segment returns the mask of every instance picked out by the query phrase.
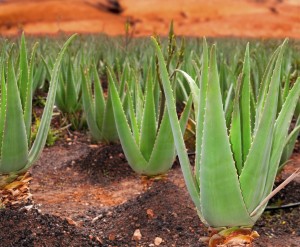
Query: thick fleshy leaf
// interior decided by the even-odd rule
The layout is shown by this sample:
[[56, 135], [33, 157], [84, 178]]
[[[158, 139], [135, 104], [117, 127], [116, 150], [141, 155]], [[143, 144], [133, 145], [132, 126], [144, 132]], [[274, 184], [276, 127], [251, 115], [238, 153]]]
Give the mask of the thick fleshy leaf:
[[176, 106], [173, 95], [174, 95], [172, 89], [171, 84], [166, 66], [163, 55], [159, 46], [155, 38], [152, 38], [152, 41], [155, 47], [159, 65], [159, 72], [161, 77], [165, 95], [166, 99], [166, 103], [170, 120], [172, 131], [177, 153], [180, 161], [181, 167], [187, 188], [192, 199], [199, 212], [200, 210], [199, 189], [191, 168], [189, 158], [187, 154], [185, 145], [179, 122], [177, 117]]
[[91, 83], [88, 71], [84, 71], [83, 67], [82, 69], [82, 96], [83, 108], [85, 113], [88, 126], [92, 136], [95, 140], [102, 140], [102, 134], [101, 130], [102, 126], [102, 118], [101, 120], [99, 119], [98, 121], [100, 125], [101, 126], [98, 126], [96, 120], [96, 116], [94, 102], [91, 90]]
[[[103, 122], [104, 115], [106, 104], [100, 79], [98, 74], [97, 69], [95, 64], [93, 64], [92, 67], [92, 73], [94, 80], [94, 100], [95, 104], [94, 111], [95, 109], [94, 115], [96, 119], [95, 119], [97, 123], [98, 128], [101, 130]], [[91, 91], [89, 94], [91, 95]]]
[[252, 142], [251, 135], [251, 121], [250, 100], [250, 69], [249, 48], [249, 44], [247, 44], [244, 61], [242, 73], [242, 80], [240, 100], [240, 108], [241, 126], [241, 130], [242, 140], [241, 138], [242, 146], [242, 158], [243, 162], [245, 161], [249, 151]]
[[[198, 113], [199, 106], [200, 90], [198, 86], [194, 80], [185, 72], [181, 70], [175, 70], [181, 73], [184, 77], [188, 83], [190, 87], [192, 96], [193, 96], [193, 101], [194, 109], [195, 113], [199, 114]], [[196, 118], [197, 120], [197, 117]]]
[[17, 172], [23, 168], [27, 164], [28, 160], [28, 145], [26, 133], [25, 125], [23, 117], [23, 112], [22, 105], [16, 79], [11, 54], [8, 61], [7, 84], [7, 93], [6, 114], [5, 125], [4, 125], [2, 145], [1, 155], [0, 172], [6, 174], [10, 173]]
[[288, 159], [292, 156], [296, 142], [300, 132], [300, 115], [299, 115], [295, 123], [294, 129], [292, 131], [288, 136], [285, 141], [283, 152], [281, 156], [279, 171], [280, 171], [283, 166], [288, 162]]
[[113, 113], [116, 120], [116, 126], [121, 144], [122, 144], [123, 150], [128, 161], [128, 162], [134, 171], [141, 174], [147, 165], [147, 161], [146, 161], [141, 153], [137, 144], [133, 136], [126, 118], [125, 112], [123, 110], [122, 103], [118, 94], [118, 92], [113, 79], [110, 72], [108, 72], [109, 80], [109, 88], [111, 96], [112, 101]]
[[142, 123], [140, 134], [140, 149], [146, 161], [149, 161], [152, 152], [156, 137], [156, 117], [154, 101], [153, 90], [153, 84], [152, 80], [147, 80], [146, 93], [144, 109]]
[[67, 48], [71, 42], [76, 36], [76, 34], [70, 37], [63, 46], [57, 58], [53, 68], [51, 76], [51, 80], [49, 90], [47, 97], [46, 103], [43, 114], [41, 119], [41, 123], [37, 133], [36, 138], [33, 144], [29, 153], [29, 158], [28, 162], [26, 166], [23, 170], [28, 169], [38, 158], [45, 144], [50, 126], [52, 115], [53, 108], [55, 101], [56, 91], [58, 82], [59, 72], [61, 61], [64, 55]]
[[[163, 117], [156, 139], [151, 155], [151, 157], [148, 163], [147, 168], [144, 173], [150, 175], [155, 175], [165, 173], [170, 169], [173, 164], [175, 157], [175, 146], [170, 123], [169, 116], [167, 110], [165, 110]], [[180, 127], [183, 134], [188, 120], [191, 107], [192, 103], [192, 98], [190, 97], [182, 114], [180, 120]]]
[[242, 148], [242, 135], [241, 122], [240, 105], [239, 103], [240, 95], [242, 80], [242, 75], [240, 75], [238, 79], [236, 91], [235, 89], [235, 97], [233, 107], [232, 118], [230, 128], [230, 141], [234, 159], [239, 176], [241, 172], [241, 171], [243, 167], [243, 162], [242, 153], [243, 155]]
[[274, 53], [273, 53], [271, 58], [264, 73], [261, 84], [260, 83], [259, 91], [256, 108], [255, 124], [254, 127], [253, 135], [256, 135], [256, 132], [263, 113], [264, 106], [268, 91], [268, 90], [271, 80], [272, 75], [276, 60], [278, 57], [280, 50], [280, 46], [279, 49], [278, 47]]
[[[103, 139], [107, 142], [113, 142], [118, 140], [118, 134], [115, 121], [114, 114], [110, 114], [114, 111], [113, 110], [111, 94], [110, 90], [108, 90], [108, 94], [106, 104], [104, 115], [103, 123], [101, 133], [102, 131]], [[112, 79], [112, 78], [110, 75], [109, 78], [110, 82]], [[119, 121], [117, 118], [116, 121]]]
[[28, 76], [27, 86], [26, 93], [26, 98], [24, 108], [24, 120], [26, 128], [27, 137], [28, 141], [28, 147], [30, 144], [32, 117], [32, 108], [33, 88], [33, 71], [35, 58], [35, 54], [37, 46], [37, 44], [35, 44], [32, 51], [31, 56], [29, 67]]
[[29, 78], [28, 71], [28, 64], [27, 55], [25, 38], [24, 33], [22, 33], [21, 40], [20, 54], [20, 58], [19, 71], [20, 75], [18, 85], [19, 83], [19, 88], [22, 106], [23, 110], [24, 110], [27, 96], [28, 78]]
[[263, 197], [265, 197], [271, 192], [272, 188], [278, 168], [279, 163], [282, 152], [285, 144], [285, 140], [287, 136], [289, 127], [294, 113], [295, 108], [300, 96], [300, 79], [299, 77], [288, 95], [284, 104], [276, 121], [274, 131], [274, 135], [271, 154], [270, 163], [268, 169], [268, 174], [267, 179], [265, 185], [265, 189]]
[[131, 129], [136, 143], [140, 143], [140, 133], [139, 128], [135, 114], [133, 102], [132, 98], [131, 93], [129, 90], [126, 95], [127, 97], [127, 106], [128, 114], [130, 122]]
[[199, 186], [200, 183], [200, 163], [201, 155], [202, 143], [203, 131], [204, 119], [206, 100], [207, 89], [208, 85], [209, 61], [208, 48], [207, 43], [205, 38], [203, 41], [202, 68], [202, 71], [200, 81], [200, 87], [199, 104], [199, 108], [196, 121], [196, 149], [195, 170], [195, 175]]
[[0, 120], [0, 158], [1, 156], [3, 140], [3, 132], [5, 127], [6, 115], [7, 96], [6, 80], [5, 79], [4, 64], [1, 70], [1, 97]]
[[244, 203], [236, 169], [231, 150], [226, 125], [222, 102], [222, 97], [220, 89], [215, 50], [215, 46], [213, 46], [211, 51], [209, 71], [209, 77], [207, 91], [203, 130], [202, 147], [200, 165], [200, 195], [201, 211], [204, 218], [210, 226], [216, 227], [231, 226], [238, 226], [252, 225], [253, 221], [251, 219]]
[[[65, 98], [64, 102], [66, 102], [65, 105], [67, 114], [68, 113], [75, 113], [77, 109], [77, 100], [78, 96], [76, 87], [75, 83], [74, 74], [73, 64], [70, 58], [67, 67], [67, 72], [65, 78], [65, 84], [66, 82], [65, 89], [65, 95], [64, 93]], [[78, 77], [77, 80], [79, 79]]]
[[269, 161], [271, 153], [271, 149], [273, 140], [273, 133], [277, 110], [278, 97], [280, 78], [280, 71], [283, 53], [283, 47], [282, 45], [275, 65], [274, 71], [271, 78], [266, 78], [267, 81], [271, 80], [263, 112], [253, 140], [253, 142], [240, 177], [241, 187], [243, 192], [243, 196], [249, 212], [252, 212], [256, 208], [263, 198], [263, 191], [262, 189], [265, 185], [269, 168]]

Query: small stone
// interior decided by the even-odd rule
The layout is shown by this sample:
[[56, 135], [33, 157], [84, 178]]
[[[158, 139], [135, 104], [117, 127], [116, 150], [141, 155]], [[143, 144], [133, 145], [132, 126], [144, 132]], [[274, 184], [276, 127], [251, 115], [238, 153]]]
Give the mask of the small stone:
[[159, 246], [163, 241], [163, 239], [159, 237], [156, 237], [154, 241], [155, 246]]
[[147, 213], [148, 218], [150, 219], [154, 218], [154, 213], [152, 209], [147, 209], [146, 213]]
[[110, 241], [114, 241], [116, 237], [114, 233], [110, 233], [108, 238], [109, 238]]
[[139, 241], [141, 240], [142, 236], [142, 235], [139, 229], [136, 229], [133, 235], [132, 240]]

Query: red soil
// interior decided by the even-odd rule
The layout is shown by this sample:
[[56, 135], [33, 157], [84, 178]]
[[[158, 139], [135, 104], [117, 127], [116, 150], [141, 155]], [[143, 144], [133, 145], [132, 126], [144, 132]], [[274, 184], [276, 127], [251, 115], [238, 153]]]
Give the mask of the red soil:
[[102, 32], [112, 35], [124, 34], [126, 20], [131, 22], [131, 30], [135, 36], [144, 36], [156, 33], [163, 35], [168, 33], [170, 21], [174, 20], [176, 34], [189, 36], [240, 37], [281, 38], [287, 37], [300, 39], [300, 0], [294, 0], [175, 0], [119, 0], [124, 12], [120, 14], [114, 14], [100, 6], [107, 5], [107, 0], [9, 0], [4, 0], [0, 5], [0, 35], [15, 35], [21, 30], [31, 34], [54, 34], [61, 32], [97, 33]]

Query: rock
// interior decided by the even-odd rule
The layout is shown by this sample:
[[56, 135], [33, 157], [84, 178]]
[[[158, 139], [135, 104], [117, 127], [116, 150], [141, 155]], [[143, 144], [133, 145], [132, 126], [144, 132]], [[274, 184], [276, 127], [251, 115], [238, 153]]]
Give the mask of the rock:
[[141, 240], [142, 236], [142, 235], [139, 229], [136, 229], [133, 235], [132, 240], [139, 241]]
[[154, 241], [155, 246], [159, 246], [163, 241], [163, 239], [159, 237], [156, 237]]

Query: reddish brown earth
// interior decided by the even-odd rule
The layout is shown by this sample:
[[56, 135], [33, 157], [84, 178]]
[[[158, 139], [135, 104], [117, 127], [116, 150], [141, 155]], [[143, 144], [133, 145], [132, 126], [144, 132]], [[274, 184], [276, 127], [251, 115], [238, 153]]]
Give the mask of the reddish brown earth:
[[107, 10], [108, 0], [2, 0], [0, 4], [0, 34], [5, 35], [17, 34], [21, 30], [33, 34], [54, 34], [61, 32], [97, 33], [102, 32], [112, 35], [124, 34], [124, 27], [127, 20], [131, 23], [131, 32], [136, 36], [148, 36], [154, 33], [165, 35], [168, 31], [170, 21], [174, 19], [175, 30], [178, 35], [201, 36], [257, 37], [280, 38], [287, 37], [300, 39], [300, 0], [182, 0], [146, 0], [142, 1], [134, 0], [118, 0], [123, 10], [119, 15]]

